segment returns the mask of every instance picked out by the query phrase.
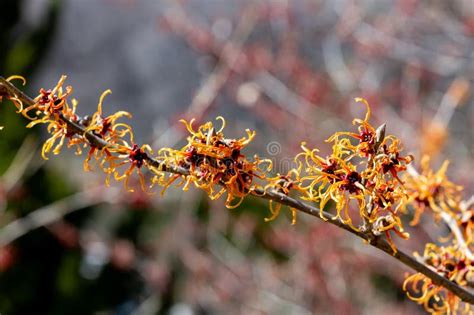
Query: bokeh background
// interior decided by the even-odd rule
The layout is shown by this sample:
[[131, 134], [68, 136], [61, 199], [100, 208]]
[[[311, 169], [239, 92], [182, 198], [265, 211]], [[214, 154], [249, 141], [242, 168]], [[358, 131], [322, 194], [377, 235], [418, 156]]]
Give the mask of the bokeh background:
[[[474, 83], [474, 4], [472, 0], [434, 1], [267, 0], [255, 1], [192, 0], [188, 1], [137, 0], [2, 0], [0, 15], [0, 75], [20, 74], [28, 79], [27, 92], [35, 96], [39, 89], [53, 87], [62, 73], [68, 75], [68, 84], [73, 86], [81, 116], [95, 111], [100, 94], [109, 87], [114, 93], [106, 98], [105, 111], [127, 110], [134, 114], [132, 124], [139, 142], [152, 144], [153, 148], [183, 145], [186, 132], [177, 120], [194, 117], [202, 123], [222, 114], [228, 121], [227, 135], [239, 138], [247, 127], [259, 133], [247, 152], [273, 158], [277, 172], [285, 172], [303, 140], [327, 153], [330, 148], [324, 141], [334, 131], [351, 129], [352, 117], [361, 117], [365, 110], [352, 99], [362, 95], [372, 104], [374, 124], [386, 123], [388, 132], [400, 136], [407, 150], [420, 160], [422, 154], [430, 154], [435, 168], [445, 159], [451, 160], [449, 178], [465, 187], [466, 198], [473, 194], [473, 152], [474, 99], [470, 89]], [[406, 269], [400, 263], [336, 228], [301, 214], [293, 227], [286, 212], [270, 224], [263, 221], [269, 214], [266, 203], [249, 197], [238, 209], [228, 211], [221, 200], [212, 203], [198, 190], [170, 189], [164, 197], [124, 192], [121, 185], [103, 188], [103, 175], [83, 172], [80, 158], [67, 151], [44, 162], [39, 153], [44, 134], [37, 128], [27, 131], [24, 120], [14, 113], [13, 107], [4, 102], [0, 109], [0, 124], [6, 127], [0, 138], [0, 314], [377, 314], [418, 314], [423, 310], [404, 296], [401, 287]], [[420, 228], [408, 229], [413, 239], [398, 245], [408, 251], [423, 251], [423, 244], [443, 234], [444, 230], [426, 218]]]

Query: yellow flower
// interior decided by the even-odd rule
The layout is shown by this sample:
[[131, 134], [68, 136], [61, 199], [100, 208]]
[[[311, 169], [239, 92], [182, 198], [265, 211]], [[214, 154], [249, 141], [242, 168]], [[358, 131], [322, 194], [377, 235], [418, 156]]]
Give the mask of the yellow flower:
[[[354, 119], [352, 123], [358, 125], [358, 132], [337, 132], [326, 141], [332, 143], [332, 153], [325, 158], [319, 156], [317, 149], [309, 150], [303, 142], [302, 146], [303, 152], [297, 155], [296, 159], [298, 163], [302, 164], [301, 185], [305, 192], [300, 198], [319, 203], [321, 219], [327, 219], [323, 214], [324, 207], [331, 201], [335, 202], [336, 213], [331, 219], [337, 219], [357, 231], [362, 230], [377, 235], [385, 235], [395, 253], [396, 249], [390, 237], [392, 231], [404, 239], [408, 239], [408, 233], [404, 232], [403, 226], [399, 216], [398, 210], [405, 199], [405, 191], [397, 173], [406, 170], [406, 165], [412, 161], [412, 156], [403, 156], [399, 153], [402, 149], [399, 139], [391, 135], [385, 136], [385, 125], [376, 129], [369, 123], [370, 115], [370, 105], [363, 99], [357, 98], [356, 101], [361, 102], [367, 106], [367, 112], [364, 119]], [[357, 207], [359, 218], [363, 223], [362, 227], [356, 227], [350, 213], [352, 207]], [[351, 139], [358, 139], [358, 144], [352, 144]]]
[[[17, 96], [7, 95], [7, 98], [14, 103], [14, 104], [17, 108], [17, 113], [18, 113], [22, 112], [23, 108], [23, 103]], [[22, 81], [22, 85], [25, 86], [26, 84], [26, 79], [23, 77], [18, 75], [14, 75], [7, 78], [6, 81], [10, 82], [13, 80], [20, 80]], [[2, 96], [4, 96], [0, 94], [0, 101], [2, 100]]]
[[[278, 174], [274, 177], [267, 177], [266, 180], [268, 183], [263, 189], [264, 193], [269, 190], [274, 190], [283, 194], [289, 195], [291, 191], [296, 191], [304, 196], [307, 192], [306, 189], [301, 186], [301, 182], [300, 173], [302, 165], [301, 163], [297, 169], [292, 169], [285, 175]], [[274, 203], [271, 199], [269, 202], [269, 208], [272, 215], [264, 220], [267, 222], [272, 221], [276, 219], [280, 212], [282, 205], [279, 203]], [[297, 210], [291, 207], [290, 206], [290, 210], [292, 215], [292, 225], [296, 224], [296, 216]]]
[[[116, 164], [114, 164], [113, 168], [115, 171], [114, 176], [117, 181], [121, 181], [124, 180], [124, 187], [129, 191], [133, 193], [134, 189], [129, 187], [128, 185], [130, 177], [135, 169], [138, 176], [141, 187], [143, 191], [147, 191], [144, 174], [142, 173], [141, 168], [143, 165], [147, 164], [150, 156], [153, 152], [150, 146], [145, 144], [146, 145], [139, 146], [136, 144], [129, 145], [125, 141], [124, 145], [111, 149], [109, 151], [121, 154], [117, 157], [125, 160]], [[123, 165], [129, 165], [130, 165], [121, 176], [116, 169]]]
[[[404, 282], [403, 288], [409, 298], [421, 305], [429, 312], [435, 314], [472, 314], [471, 306], [463, 302], [455, 295], [443, 287], [435, 285], [429, 278], [420, 273], [416, 273], [407, 277]], [[469, 281], [471, 284], [474, 279], [474, 267], [472, 263], [458, 247], [454, 245], [445, 247], [441, 247], [430, 243], [426, 245], [422, 258], [418, 258], [439, 274], [461, 286], [466, 286]]]
[[[41, 89], [39, 94], [34, 100], [36, 103], [22, 110], [21, 112], [27, 119], [35, 121], [42, 118], [38, 118], [38, 115], [50, 116], [54, 116], [54, 120], [58, 118], [61, 113], [66, 117], [75, 120], [75, 115], [71, 111], [68, 105], [67, 100], [68, 96], [73, 92], [72, 86], [67, 86], [63, 92], [63, 86], [65, 81], [67, 77], [63, 75], [58, 82], [55, 87], [51, 90], [47, 90]], [[36, 116], [32, 118], [28, 113], [34, 109]]]
[[103, 117], [102, 107], [105, 96], [111, 94], [111, 90], [104, 91], [100, 97], [97, 110], [92, 116], [92, 117], [85, 122], [86, 127], [86, 132], [91, 132], [98, 136], [106, 141], [113, 143], [117, 143], [119, 139], [122, 139], [125, 135], [129, 135], [131, 143], [134, 141], [132, 128], [128, 124], [122, 123], [115, 123], [119, 118], [124, 117], [130, 118], [133, 116], [131, 114], [125, 111], [119, 111], [113, 114], [106, 117]]

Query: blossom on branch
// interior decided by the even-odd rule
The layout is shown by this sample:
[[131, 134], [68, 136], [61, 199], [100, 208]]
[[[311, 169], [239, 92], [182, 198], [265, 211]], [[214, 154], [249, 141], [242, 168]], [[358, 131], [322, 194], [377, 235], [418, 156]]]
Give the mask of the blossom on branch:
[[197, 187], [205, 191], [212, 200], [217, 199], [227, 192], [226, 203], [227, 208], [234, 208], [240, 205], [246, 195], [250, 194], [256, 187], [254, 182], [255, 178], [262, 180], [266, 179], [266, 173], [272, 168], [272, 162], [267, 159], [260, 159], [256, 154], [251, 161], [241, 152], [255, 137], [255, 131], [246, 130], [247, 136], [239, 139], [229, 139], [224, 137], [223, 130], [225, 126], [225, 118], [217, 117], [221, 124], [218, 130], [211, 121], [199, 126], [196, 131], [193, 127], [194, 119], [188, 122], [181, 120], [190, 134], [187, 139], [188, 143], [180, 150], [168, 148], [161, 149], [157, 158], [166, 161], [165, 164], [172, 165], [177, 165], [190, 171], [190, 175], [172, 175], [168, 181], [164, 180], [160, 169], [156, 169], [157, 175], [153, 182], [163, 186], [166, 188], [181, 177], [182, 181], [177, 185], [182, 185], [185, 191], [192, 182]]
[[[406, 165], [414, 159], [410, 155], [406, 156], [401, 155], [402, 148], [400, 142], [396, 137], [391, 135], [385, 136], [385, 125], [375, 129], [369, 122], [370, 116], [370, 106], [366, 100], [357, 97], [356, 101], [361, 102], [368, 108], [365, 119], [354, 119], [353, 123], [358, 125], [358, 132], [337, 132], [326, 141], [332, 143], [332, 154], [324, 158], [318, 155], [319, 150], [307, 148], [304, 142], [302, 146], [303, 152], [298, 155], [296, 160], [303, 165], [304, 174], [301, 175], [301, 181], [306, 193], [302, 199], [319, 203], [321, 219], [327, 220], [323, 213], [325, 206], [331, 201], [335, 203], [336, 213], [331, 219], [337, 219], [357, 231], [367, 231], [376, 236], [385, 234], [394, 252], [397, 252], [390, 236], [391, 230], [402, 238], [407, 239], [409, 235], [404, 231], [399, 210], [406, 201], [406, 193], [398, 174], [406, 169]], [[351, 213], [351, 207], [357, 208], [358, 218], [365, 223], [361, 226], [355, 226], [354, 217]], [[358, 143], [353, 143], [350, 139], [356, 139]]]

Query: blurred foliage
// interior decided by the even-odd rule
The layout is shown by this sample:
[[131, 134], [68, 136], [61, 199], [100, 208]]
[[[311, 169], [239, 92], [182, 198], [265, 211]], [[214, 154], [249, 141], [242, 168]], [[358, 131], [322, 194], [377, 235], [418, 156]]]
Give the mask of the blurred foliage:
[[[79, 251], [67, 251], [46, 228], [40, 228], [20, 238], [13, 243], [15, 261], [12, 266], [0, 273], [0, 314], [45, 314], [50, 312], [55, 298], [61, 303], [68, 300], [59, 298], [69, 293], [81, 284], [71, 277], [75, 273], [70, 271], [78, 261]], [[14, 0], [3, 0], [0, 12], [0, 74], [6, 77], [13, 74], [20, 74], [28, 77], [38, 65], [50, 42], [56, 26], [59, 10], [58, 1], [50, 1], [47, 16], [42, 24], [35, 28], [25, 24], [22, 20], [21, 9], [24, 1]], [[56, 172], [41, 167], [6, 194], [7, 206], [4, 216], [12, 218], [21, 217], [40, 207], [71, 194], [72, 190]], [[5, 101], [0, 108], [0, 124], [5, 126], [9, 132], [2, 132], [0, 139], [0, 173], [4, 173], [10, 166], [16, 153], [28, 134], [39, 132], [25, 128], [24, 119], [15, 113], [13, 105]], [[64, 309], [58, 309], [56, 314], [64, 314]], [[2, 218], [2, 224], [6, 223]]]

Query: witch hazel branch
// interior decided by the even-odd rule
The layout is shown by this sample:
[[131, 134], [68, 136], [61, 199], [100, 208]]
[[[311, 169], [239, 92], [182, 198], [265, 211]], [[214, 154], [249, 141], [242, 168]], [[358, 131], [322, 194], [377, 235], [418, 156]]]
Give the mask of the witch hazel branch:
[[[414, 156], [404, 154], [401, 139], [386, 133], [386, 124], [376, 127], [370, 123], [371, 110], [368, 102], [361, 98], [354, 99], [366, 108], [366, 117], [353, 119], [354, 130], [337, 132], [328, 138], [325, 145], [332, 146], [331, 155], [321, 156], [318, 148], [309, 148], [306, 143], [301, 143], [301, 152], [294, 157], [294, 167], [284, 174], [274, 173], [272, 160], [255, 155], [251, 156], [244, 151], [256, 136], [256, 132], [247, 129], [241, 138], [234, 139], [224, 136], [226, 120], [218, 116], [215, 121], [196, 126], [194, 120], [181, 120], [188, 133], [186, 145], [181, 148], [161, 148], [155, 151], [150, 145], [136, 143], [132, 126], [124, 120], [131, 118], [131, 113], [120, 111], [105, 117], [103, 108], [109, 89], [100, 96], [96, 112], [82, 117], [76, 113], [78, 102], [72, 98], [73, 88], [65, 85], [66, 76], [62, 76], [52, 89], [41, 89], [36, 97], [31, 98], [13, 85], [11, 81], [20, 80], [24, 86], [27, 80], [20, 76], [13, 76], [6, 79], [0, 77], [0, 97], [13, 103], [17, 112], [28, 121], [27, 128], [44, 124], [49, 135], [42, 148], [42, 157], [47, 160], [52, 155], [57, 155], [65, 148], [72, 148], [78, 155], [85, 154], [83, 170], [104, 172], [106, 185], [113, 181], [122, 182], [126, 191], [142, 190], [147, 193], [159, 191], [163, 194], [172, 186], [186, 191], [192, 186], [202, 190], [213, 200], [224, 198], [227, 209], [237, 208], [248, 195], [269, 201], [269, 213], [264, 221], [271, 221], [277, 218], [284, 207], [289, 209], [294, 225], [298, 212], [305, 212], [358, 236], [368, 244], [391, 255], [415, 272], [406, 276], [403, 288], [410, 299], [422, 305], [428, 311], [435, 314], [471, 313], [474, 300], [472, 289], [474, 283], [473, 244], [474, 204], [462, 200], [462, 188], [447, 179], [447, 162], [436, 172], [429, 167], [429, 157], [422, 157], [420, 173], [412, 165]], [[408, 255], [396, 247], [393, 236], [406, 240], [411, 236], [405, 231], [402, 216], [411, 216], [410, 226], [418, 225], [422, 215], [432, 215], [440, 224], [445, 223], [451, 231], [450, 236], [435, 244], [428, 243], [423, 254]]]

